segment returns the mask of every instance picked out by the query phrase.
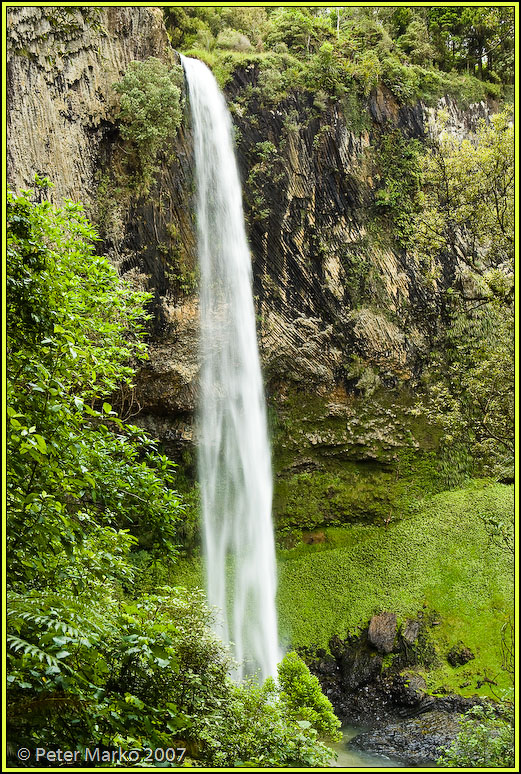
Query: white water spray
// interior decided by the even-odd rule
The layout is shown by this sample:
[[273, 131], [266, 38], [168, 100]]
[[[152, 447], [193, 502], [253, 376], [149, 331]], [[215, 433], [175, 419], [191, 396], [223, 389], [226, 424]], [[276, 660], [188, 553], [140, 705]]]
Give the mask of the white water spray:
[[200, 271], [201, 367], [199, 422], [199, 464], [207, 573], [208, 600], [221, 613], [217, 631], [225, 642], [233, 642], [235, 656], [239, 663], [238, 678], [255, 671], [260, 672], [260, 677], [275, 676], [279, 654], [275, 605], [276, 575], [273, 530], [271, 518], [272, 494], [271, 458], [267, 431], [266, 410], [257, 343], [252, 288], [251, 259], [244, 226], [241, 189], [234, 151], [232, 122], [224, 99], [210, 70], [198, 60], [181, 57], [188, 85], [193, 128], [197, 195], [197, 224]]

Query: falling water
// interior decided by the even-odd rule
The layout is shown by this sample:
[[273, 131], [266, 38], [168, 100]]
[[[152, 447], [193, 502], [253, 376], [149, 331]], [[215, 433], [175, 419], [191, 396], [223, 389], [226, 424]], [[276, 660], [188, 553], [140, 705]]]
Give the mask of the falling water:
[[234, 151], [232, 122], [224, 99], [210, 70], [198, 60], [182, 57], [188, 85], [193, 127], [196, 171], [198, 248], [200, 265], [201, 369], [199, 424], [199, 461], [209, 602], [220, 611], [219, 633], [225, 642], [232, 642], [239, 666], [237, 676], [239, 680], [245, 673], [260, 672], [260, 677], [275, 676], [279, 657], [275, 603], [276, 579], [274, 543], [271, 516], [272, 492], [271, 461], [267, 430], [266, 411], [256, 336], [250, 255], [244, 225], [241, 189]]

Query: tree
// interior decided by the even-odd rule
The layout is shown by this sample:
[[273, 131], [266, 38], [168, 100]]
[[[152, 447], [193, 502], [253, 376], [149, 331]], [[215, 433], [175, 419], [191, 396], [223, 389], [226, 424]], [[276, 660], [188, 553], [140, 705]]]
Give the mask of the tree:
[[270, 49], [278, 44], [283, 43], [300, 54], [304, 54], [308, 57], [318, 49], [322, 43], [332, 38], [333, 34], [329, 19], [325, 17], [312, 15], [307, 9], [293, 8], [280, 8], [270, 16], [270, 24], [266, 36], [266, 44]]
[[430, 282], [439, 287], [443, 284], [439, 259], [452, 266], [452, 276], [444, 290], [445, 310], [450, 324], [441, 330], [428, 376], [431, 401], [428, 413], [445, 428], [445, 441], [450, 444], [462, 444], [474, 453], [487, 472], [505, 480], [512, 478], [514, 445], [514, 177], [513, 130], [508, 110], [491, 118], [490, 124], [482, 123], [474, 139], [459, 140], [444, 130], [431, 153], [424, 158], [423, 170], [425, 190], [415, 224], [418, 257]]
[[[134, 541], [128, 530], [140, 535], [141, 546], [170, 550], [181, 505], [173, 487], [173, 466], [140, 429], [123, 423], [106, 400], [122, 382], [130, 385], [134, 371], [131, 364], [146, 356], [143, 340], [144, 306], [150, 296], [121, 281], [107, 260], [93, 253], [97, 234], [85, 218], [81, 206], [67, 201], [61, 208], [44, 201], [35, 204], [30, 191], [17, 196], [9, 190], [7, 204], [7, 388], [9, 427], [7, 437], [9, 456], [7, 499], [9, 511], [9, 580], [16, 585], [44, 588], [58, 584], [76, 591], [88, 587], [94, 576], [100, 579], [127, 572], [121, 553], [126, 554]], [[46, 180], [37, 184], [44, 191]]]
[[397, 43], [400, 48], [405, 52], [412, 63], [425, 66], [431, 65], [436, 56], [436, 52], [429, 39], [429, 32], [426, 22], [422, 19], [417, 18], [412, 20], [408, 25], [404, 33], [398, 38]]
[[[504, 53], [506, 49], [511, 48], [514, 30], [513, 28], [514, 22], [513, 8], [489, 7], [465, 7], [462, 13], [461, 19], [463, 27], [463, 40], [468, 53], [468, 57], [473, 66], [477, 68], [478, 77], [483, 80], [484, 74], [484, 64], [490, 72], [497, 53]], [[513, 76], [513, 71], [508, 73], [508, 80]]]
[[169, 67], [156, 58], [151, 57], [143, 62], [132, 61], [122, 79], [114, 85], [114, 89], [120, 96], [119, 117], [121, 121], [121, 136], [132, 143], [137, 153], [137, 158], [147, 190], [156, 170], [156, 160], [159, 153], [165, 146], [168, 140], [174, 137], [182, 117], [182, 105], [181, 88], [183, 81], [183, 72], [181, 66]]
[[[475, 302], [497, 299], [511, 305], [514, 291], [513, 271], [514, 257], [514, 138], [510, 112], [506, 110], [491, 118], [489, 123], [482, 122], [474, 139], [459, 140], [455, 135], [443, 130], [430, 154], [425, 156], [423, 169], [425, 188], [421, 214], [417, 220], [419, 250], [424, 257], [445, 251], [459, 263], [459, 270], [454, 289], [464, 301]], [[442, 123], [447, 117], [440, 115]]]

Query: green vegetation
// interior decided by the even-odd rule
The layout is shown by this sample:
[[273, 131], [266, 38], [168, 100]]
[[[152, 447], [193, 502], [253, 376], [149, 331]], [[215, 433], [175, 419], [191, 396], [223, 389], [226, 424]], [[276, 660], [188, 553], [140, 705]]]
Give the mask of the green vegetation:
[[443, 752], [437, 763], [440, 767], [469, 768], [487, 767], [507, 769], [515, 767], [515, 738], [513, 705], [505, 703], [498, 708], [475, 706], [464, 715], [461, 721], [461, 730], [453, 744]]
[[426, 281], [434, 285], [440, 280], [442, 263], [449, 254], [457, 259], [452, 282], [445, 292], [447, 323], [439, 331], [430, 367], [424, 376], [429, 396], [418, 410], [445, 428], [444, 441], [449, 446], [467, 446], [474, 460], [488, 474], [504, 480], [513, 480], [514, 430], [514, 133], [509, 111], [492, 116], [490, 124], [482, 124], [474, 141], [459, 141], [448, 132], [443, 132], [437, 145], [423, 158], [423, 191], [419, 211], [414, 220], [416, 239], [416, 258], [422, 265]]
[[157, 168], [158, 153], [165, 150], [167, 142], [173, 138], [181, 122], [183, 111], [181, 88], [183, 81], [183, 72], [180, 64], [169, 67], [156, 58], [151, 57], [143, 62], [131, 62], [127, 71], [121, 80], [114, 85], [114, 90], [120, 95], [119, 118], [121, 122], [121, 136], [129, 142], [134, 151], [133, 161], [140, 171], [143, 189], [148, 191]]
[[[144, 304], [149, 298], [118, 279], [116, 271], [93, 251], [97, 234], [85, 219], [81, 206], [66, 202], [63, 208], [54, 208], [46, 201], [35, 205], [28, 194], [16, 196], [8, 192], [8, 254], [7, 309], [9, 317], [7, 386], [9, 426], [7, 440], [11, 463], [8, 480], [10, 580], [43, 587], [51, 580], [79, 589], [83, 587], [82, 573], [89, 567], [102, 580], [113, 561], [109, 546], [113, 540], [124, 554], [140, 535], [140, 545], [164, 550], [172, 539], [181, 504], [171, 487], [173, 466], [139, 428], [123, 424], [107, 400], [120, 383], [130, 385], [132, 377], [131, 359], [144, 358]], [[50, 552], [44, 563], [42, 553]]]
[[[511, 683], [514, 543], [513, 514], [514, 442], [514, 132], [508, 107], [463, 141], [443, 127], [449, 116], [438, 113], [439, 137], [422, 143], [397, 130], [372, 125], [367, 105], [381, 92], [396, 115], [401, 106], [453, 97], [461, 107], [482, 100], [505, 100], [513, 81], [513, 9], [500, 7], [258, 8], [254, 7], [165, 7], [164, 13], [173, 45], [206, 62], [224, 87], [239, 69], [248, 77], [230, 109], [259, 133], [247, 152], [246, 200], [254, 220], [271, 223], [270, 188], [283, 183], [291, 144], [304, 126], [310, 130], [309, 145], [317, 155], [334, 138], [330, 108], [335, 105], [354, 134], [374, 130], [353, 180], [370, 203], [360, 221], [360, 238], [338, 249], [351, 310], [369, 309], [396, 320], [401, 312], [381, 309], [385, 292], [370, 252], [382, 246], [399, 256], [423, 295], [419, 325], [426, 346], [419, 392], [383, 389], [384, 375], [365, 353], [347, 352], [340, 368], [346, 389], [333, 399], [285, 390], [273, 421], [280, 630], [288, 647], [327, 647], [330, 638], [358, 631], [376, 612], [396, 612], [400, 624], [421, 612], [428, 624], [418, 665], [430, 692], [505, 697]], [[278, 681], [231, 683], [229, 653], [211, 632], [212, 617], [202, 593], [198, 490], [142, 429], [125, 422], [121, 396], [132, 391], [135, 367], [147, 356], [144, 339], [151, 297], [121, 279], [108, 261], [96, 254], [97, 232], [72, 201], [55, 208], [45, 199], [49, 181], [35, 178], [35, 191], [7, 194], [7, 379], [8, 523], [7, 702], [11, 746], [187, 748], [187, 764], [221, 767], [327, 766], [332, 753], [321, 740], [338, 738], [338, 720], [307, 667], [293, 651], [280, 663]], [[133, 63], [117, 85], [120, 138], [98, 179], [98, 219], [107, 241], [120, 242], [130, 202], [149, 195], [183, 116], [182, 69], [152, 58]], [[508, 766], [513, 764], [511, 704], [476, 708], [466, 715], [458, 740], [440, 757], [440, 766]], [[167, 280], [178, 295], [192, 295], [199, 280], [174, 222], [155, 247]], [[45, 15], [56, 38], [98, 24], [98, 11], [58, 11]], [[276, 136], [261, 133], [262, 110], [283, 114]], [[463, 644], [476, 658], [452, 667], [446, 655]], [[331, 249], [327, 237], [316, 237], [317, 260]]]
[[340, 722], [333, 713], [332, 705], [322, 693], [318, 679], [310, 673], [308, 668], [295, 652], [289, 652], [284, 658], [278, 668], [279, 683], [281, 688], [281, 699], [285, 702], [289, 713], [304, 728], [312, 726], [333, 741], [338, 741], [341, 737], [339, 732]]
[[304, 7], [214, 8], [166, 7], [165, 21], [175, 47], [204, 60], [213, 69], [223, 86], [236, 68], [254, 65], [258, 70], [259, 93], [279, 102], [291, 89], [318, 90], [337, 98], [354, 91], [366, 96], [380, 84], [384, 84], [402, 104], [422, 100], [431, 103], [444, 94], [453, 96], [463, 104], [501, 96], [504, 86], [513, 83], [513, 13], [511, 8], [455, 9], [425, 8], [316, 8]]
[[[497, 691], [509, 687], [509, 675], [502, 670], [501, 630], [513, 611], [513, 555], [499, 546], [488, 526], [498, 521], [513, 525], [513, 490], [510, 486], [476, 481], [462, 489], [439, 493], [426, 500], [403, 520], [383, 525], [354, 524], [324, 529], [324, 540], [310, 545], [302, 542], [291, 549], [278, 551], [279, 580], [278, 603], [279, 625], [286, 642], [292, 647], [311, 646], [326, 647], [332, 634], [344, 636], [367, 623], [373, 614], [386, 610], [395, 612], [403, 619], [414, 616], [425, 607], [440, 624], [429, 630], [436, 653], [435, 665], [424, 676], [431, 691], [443, 690], [469, 695], [479, 694], [495, 696]], [[175, 570], [176, 581], [190, 587], [202, 584], [200, 561], [180, 561]], [[449, 650], [461, 640], [477, 657], [463, 667], [453, 667], [445, 660]], [[484, 678], [493, 680], [498, 685], [491, 685]]]
[[413, 220], [418, 210], [418, 199], [422, 181], [420, 159], [424, 152], [422, 145], [418, 140], [406, 140], [399, 130], [393, 130], [382, 135], [379, 142], [373, 147], [374, 163], [380, 177], [375, 196], [375, 206], [386, 227], [400, 246], [405, 247], [409, 246], [415, 234]]
[[371, 523], [383, 526], [406, 516], [410, 512], [417, 509], [424, 498], [444, 488], [444, 477], [439, 458], [432, 452], [416, 453], [400, 450], [393, 465], [380, 465], [376, 463], [337, 462], [329, 465], [329, 469], [298, 473], [279, 477], [275, 483], [274, 510], [278, 539], [283, 545], [299, 539], [302, 531], [325, 527], [340, 526], [347, 523]]
[[295, 715], [295, 691], [315, 685], [304, 664], [281, 665], [285, 675], [298, 669], [295, 686], [288, 677], [280, 688], [271, 680], [261, 687], [244, 683], [236, 687], [229, 678], [230, 657], [211, 631], [211, 618], [202, 593], [169, 586], [163, 582], [175, 562], [179, 538], [186, 532], [186, 525], [177, 532], [184, 505], [175, 490], [174, 466], [140, 428], [124, 423], [107, 399], [122, 385], [131, 388], [134, 362], [147, 356], [142, 340], [148, 295], [132, 289], [94, 249], [97, 234], [76, 203], [54, 208], [44, 197], [49, 181], [36, 178], [37, 192], [7, 193], [8, 335], [8, 515], [7, 705], [11, 745], [85, 751], [137, 750], [142, 757], [148, 748], [170, 749], [170, 757], [160, 763], [181, 766], [180, 748], [205, 765], [325, 766], [333, 753], [318, 741], [318, 732], [333, 728], [335, 718], [316, 690], [310, 693], [310, 712], [314, 709], [317, 728]]

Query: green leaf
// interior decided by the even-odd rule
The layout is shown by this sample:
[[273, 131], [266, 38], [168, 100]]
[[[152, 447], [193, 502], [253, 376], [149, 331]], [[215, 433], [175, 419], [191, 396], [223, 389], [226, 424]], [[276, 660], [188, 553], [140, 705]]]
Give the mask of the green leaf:
[[34, 437], [37, 443], [39, 451], [43, 454], [47, 454], [47, 445], [45, 440], [42, 436], [38, 434], [34, 434]]

